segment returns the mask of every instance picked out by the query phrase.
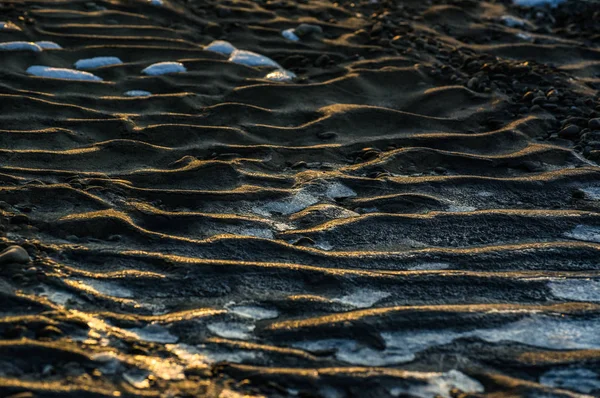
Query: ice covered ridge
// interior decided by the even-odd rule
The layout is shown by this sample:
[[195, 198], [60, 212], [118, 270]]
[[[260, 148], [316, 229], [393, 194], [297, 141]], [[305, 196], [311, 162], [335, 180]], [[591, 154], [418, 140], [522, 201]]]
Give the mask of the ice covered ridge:
[[236, 48], [230, 43], [226, 41], [221, 40], [217, 40], [210, 43], [204, 49], [204, 50], [223, 54], [229, 56], [232, 52], [236, 50]]
[[286, 70], [281, 70], [279, 69], [269, 73], [265, 76], [265, 79], [278, 82], [288, 82], [293, 80], [296, 76], [293, 72]]
[[282, 36], [287, 39], [293, 41], [298, 41], [301, 39], [294, 33], [295, 29], [287, 29], [282, 31]]
[[125, 91], [124, 95], [130, 97], [143, 97], [150, 96], [153, 94], [149, 92], [142, 90], [131, 90], [126, 92]]
[[115, 65], [122, 64], [122, 62], [119, 58], [115, 57], [93, 57], [95, 58], [84, 59], [78, 60], [74, 65], [76, 69], [84, 70], [88, 69], [92, 69], [104, 66]]
[[531, 7], [538, 7], [548, 5], [552, 7], [556, 7], [559, 4], [563, 3], [566, 0], [513, 0], [513, 3], [520, 6]]
[[44, 66], [32, 66], [27, 69], [27, 73], [35, 76], [42, 77], [71, 80], [86, 81], [101, 81], [103, 79], [90, 73], [71, 69], [63, 68], [56, 68]]
[[161, 63], [156, 63], [149, 66], [141, 72], [147, 75], [155, 76], [167, 74], [182, 73], [187, 71], [183, 64], [178, 62], [159, 62]]
[[230, 56], [229, 61], [240, 64], [256, 67], [271, 67], [279, 69], [282, 69], [278, 63], [267, 57], [250, 51], [242, 50], [234, 50]]
[[34, 43], [36, 44], [43, 49], [62, 49], [62, 47], [56, 43], [51, 41], [39, 41]]
[[61, 49], [62, 47], [56, 43], [48, 41], [31, 42], [21, 41], [14, 41], [8, 42], [0, 43], [0, 51], [27, 51], [40, 52], [46, 49]]
[[19, 41], [0, 43], [0, 51], [28, 51], [39, 52], [43, 51], [42, 47], [41, 47], [35, 43], [31, 42]]

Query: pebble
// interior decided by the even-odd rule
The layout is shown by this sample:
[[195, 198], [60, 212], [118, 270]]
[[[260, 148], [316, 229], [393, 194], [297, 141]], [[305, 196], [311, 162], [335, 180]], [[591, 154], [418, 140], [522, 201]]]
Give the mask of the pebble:
[[319, 132], [318, 134], [317, 132], [317, 137], [323, 140], [327, 140], [335, 138], [337, 135], [336, 133], [332, 132]]
[[26, 250], [20, 246], [14, 245], [9, 247], [0, 253], [0, 264], [13, 263], [20, 263], [24, 264], [30, 262], [30, 257]]
[[593, 130], [600, 130], [600, 118], [593, 118], [595, 119], [590, 119], [588, 123], [588, 127]]
[[326, 54], [321, 54], [315, 61], [315, 66], [318, 67], [324, 67], [328, 65], [331, 61], [330, 57]]
[[322, 28], [321, 27], [317, 25], [305, 24], [301, 24], [293, 30], [296, 36], [301, 37], [318, 34], [322, 34], [323, 32]]
[[123, 63], [118, 57], [112, 57], [105, 56], [101, 57], [97, 57], [85, 59], [81, 59], [77, 61], [74, 65], [76, 69], [82, 70], [91, 69], [107, 66], [118, 65]]
[[577, 138], [580, 132], [580, 128], [578, 126], [574, 125], [569, 125], [564, 128], [558, 133], [559, 137], [564, 138]]

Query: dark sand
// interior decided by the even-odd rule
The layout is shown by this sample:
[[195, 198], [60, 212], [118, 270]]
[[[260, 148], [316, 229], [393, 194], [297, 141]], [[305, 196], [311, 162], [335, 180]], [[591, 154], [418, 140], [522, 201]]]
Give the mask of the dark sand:
[[[55, 41], [63, 50], [0, 52], [0, 196], [2, 247], [21, 245], [32, 259], [25, 265], [22, 251], [0, 257], [0, 397], [240, 397], [248, 395], [275, 397], [553, 397], [600, 396], [600, 168], [596, 163], [600, 158], [600, 4], [596, 1], [569, 1], [555, 9], [515, 7], [509, 0], [330, 1], [166, 0], [163, 7], [139, 0], [71, 0], [0, 1], [0, 21], [13, 21], [21, 30], [0, 30], [0, 41]], [[270, 57], [298, 76], [294, 82], [278, 83], [263, 79], [269, 70], [235, 64], [202, 48], [216, 38]], [[72, 68], [77, 60], [99, 56], [119, 57], [124, 63], [89, 71], [104, 81], [82, 82], [34, 77], [24, 72], [32, 65]], [[150, 63], [179, 60], [188, 73], [152, 77], [140, 74]], [[291, 42], [280, 33], [303, 22], [320, 26], [323, 31]], [[128, 90], [148, 90], [155, 95], [145, 98], [122, 96]], [[504, 14], [524, 19], [520, 27], [507, 27]]]

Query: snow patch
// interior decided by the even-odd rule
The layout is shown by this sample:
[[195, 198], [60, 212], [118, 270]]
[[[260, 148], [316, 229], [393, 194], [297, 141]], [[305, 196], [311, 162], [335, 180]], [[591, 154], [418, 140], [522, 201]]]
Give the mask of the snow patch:
[[566, 299], [580, 301], [589, 301], [600, 302], [600, 280], [574, 279], [570, 279], [566, 280], [556, 280], [547, 284], [554, 296]]
[[335, 182], [327, 187], [325, 195], [331, 199], [342, 198], [352, 197], [357, 196], [356, 192], [350, 188], [338, 182]]
[[360, 289], [352, 293], [336, 299], [332, 299], [332, 301], [337, 302], [348, 305], [358, 308], [367, 308], [372, 306], [379, 301], [385, 298], [390, 296], [391, 294], [387, 292], [378, 291], [370, 289]]
[[374, 350], [351, 340], [330, 339], [297, 343], [296, 347], [310, 351], [335, 350], [336, 359], [355, 365], [376, 366], [384, 366], [408, 362], [414, 360], [416, 354], [429, 348], [449, 344], [460, 338], [477, 338], [490, 342], [496, 343], [508, 341], [527, 345], [556, 350], [577, 349], [600, 349], [600, 335], [596, 332], [600, 326], [600, 318], [588, 320], [571, 320], [563, 318], [558, 319], [547, 316], [537, 316], [533, 315], [497, 328], [489, 329], [479, 329], [468, 331], [455, 331], [446, 329], [434, 330], [410, 330], [380, 333], [386, 344], [386, 350]]
[[46, 286], [42, 286], [42, 292], [40, 296], [45, 297], [50, 301], [55, 304], [61, 305], [62, 306], [66, 306], [70, 302], [77, 303], [81, 301], [70, 293], [65, 292], [61, 291], [56, 291]]
[[127, 330], [132, 333], [141, 340], [150, 342], [165, 343], [173, 343], [177, 342], [178, 338], [170, 333], [167, 329], [157, 324], [151, 324], [141, 328], [135, 328]]
[[142, 90], [131, 90], [124, 93], [124, 96], [133, 97], [145, 97], [153, 95], [150, 92]]
[[150, 382], [148, 378], [151, 374], [147, 370], [139, 369], [132, 369], [123, 373], [123, 378], [135, 388], [140, 389], [150, 388]]
[[159, 62], [161, 63], [156, 63], [149, 66], [141, 72], [147, 75], [155, 76], [167, 74], [182, 73], [187, 71], [183, 64], [178, 62]]
[[102, 57], [97, 57], [85, 59], [78, 60], [74, 65], [76, 69], [81, 69], [85, 70], [88, 69], [92, 69], [104, 66], [115, 65], [122, 64], [123, 63], [119, 58], [115, 57], [104, 56]]
[[221, 337], [225, 338], [242, 339], [242, 340], [251, 338], [251, 333], [255, 327], [254, 325], [248, 325], [239, 323], [221, 322], [217, 322], [207, 325], [208, 329], [213, 333]]
[[8, 42], [0, 43], [0, 51], [27, 51], [40, 52], [43, 50], [40, 46], [35, 43], [31, 42], [19, 41], [14, 41], [12, 42]]
[[585, 241], [600, 243], [600, 227], [592, 226], [581, 225], [577, 225], [571, 232], [565, 233], [565, 236], [574, 239], [578, 240]]
[[56, 68], [44, 66], [32, 66], [27, 69], [26, 73], [36, 76], [49, 78], [60, 79], [83, 81], [101, 81], [103, 79], [88, 72], [79, 71], [71, 69], [63, 68]]
[[476, 208], [471, 206], [455, 205], [450, 205], [447, 210], [449, 212], [471, 212], [477, 210]]
[[121, 298], [130, 298], [134, 297], [133, 293], [129, 290], [117, 284], [109, 282], [90, 279], [86, 279], [84, 280], [76, 280], [77, 284], [81, 286], [84, 290], [88, 290], [104, 295]]
[[240, 229], [235, 231], [234, 233], [235, 235], [244, 236], [248, 236], [268, 239], [272, 239], [274, 238], [274, 234], [272, 230], [261, 228], [246, 228], [244, 229]]
[[533, 39], [533, 38], [530, 34], [519, 32], [521, 33], [516, 34], [517, 37], [523, 40], [528, 41], [532, 41]]
[[448, 269], [451, 265], [447, 263], [424, 263], [408, 268], [410, 270], [439, 270]]
[[416, 357], [411, 353], [397, 353], [386, 350], [384, 351], [376, 350], [362, 346], [355, 342], [350, 340], [334, 339], [303, 342], [293, 344], [294, 347], [310, 352], [314, 352], [335, 350], [335, 359], [351, 364], [363, 366], [384, 366], [408, 362], [412, 361]]
[[581, 189], [590, 199], [599, 200], [600, 200], [600, 187], [588, 187], [590, 188], [585, 188]]
[[226, 41], [220, 40], [215, 40], [207, 45], [204, 49], [204, 50], [218, 53], [223, 54], [228, 56], [232, 54], [231, 53], [235, 51], [236, 49], [232, 44]]
[[482, 384], [459, 371], [453, 369], [447, 372], [441, 373], [423, 373], [421, 377], [416, 377], [425, 381], [425, 384], [418, 384], [412, 385], [407, 388], [398, 387], [390, 389], [390, 394], [395, 397], [405, 394], [412, 396], [424, 398], [428, 398], [440, 396], [446, 398], [451, 398], [450, 391], [455, 388], [467, 393], [484, 392], [484, 388]]
[[508, 26], [509, 27], [523, 27], [527, 25], [527, 21], [524, 20], [510, 15], [505, 15], [500, 18], [500, 19], [504, 25]]
[[257, 358], [256, 353], [252, 352], [238, 350], [234, 352], [221, 352], [217, 353], [207, 349], [204, 345], [192, 346], [185, 344], [169, 344], [165, 347], [174, 354], [189, 367], [207, 367], [211, 364], [225, 361], [235, 363], [241, 363], [247, 360], [252, 360]]
[[241, 64], [253, 67], [273, 67], [278, 69], [282, 69], [278, 63], [267, 57], [250, 51], [236, 49], [232, 52], [230, 56], [229, 61], [239, 64]]
[[293, 196], [285, 200], [270, 202], [261, 207], [254, 208], [252, 212], [262, 215], [269, 216], [273, 213], [279, 213], [285, 215], [287, 215], [295, 213], [305, 209], [310, 206], [317, 203], [318, 199], [314, 196], [304, 191], [300, 191]]
[[279, 314], [277, 311], [264, 308], [258, 306], [244, 305], [235, 306], [228, 308], [229, 311], [239, 316], [244, 318], [248, 318], [257, 320], [272, 319], [277, 318]]
[[549, 6], [554, 8], [555, 7], [560, 4], [564, 2], [566, 0], [512, 0], [515, 5], [527, 7], [539, 7], [548, 5]]
[[287, 29], [282, 31], [281, 33], [283, 37], [289, 40], [294, 41], [298, 41], [301, 39], [294, 33], [295, 29], [291, 28], [293, 29]]
[[47, 50], [50, 49], [62, 49], [62, 47], [58, 44], [54, 42], [50, 41], [39, 41], [34, 43], [43, 49]]

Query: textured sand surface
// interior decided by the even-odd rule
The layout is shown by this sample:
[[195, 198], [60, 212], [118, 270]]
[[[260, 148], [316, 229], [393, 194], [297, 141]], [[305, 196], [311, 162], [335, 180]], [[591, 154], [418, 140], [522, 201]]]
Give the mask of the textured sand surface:
[[[97, 0], [0, 1], [0, 8], [0, 62], [0, 175], [1, 249], [19, 245], [0, 255], [0, 397], [243, 397], [567, 397], [600, 396], [600, 168], [596, 163], [600, 158], [600, 4], [594, 1], [568, 1], [553, 8], [516, 7], [509, 1], [436, 0], [404, 1]], [[222, 45], [205, 49], [214, 40], [226, 40], [239, 51]]]

